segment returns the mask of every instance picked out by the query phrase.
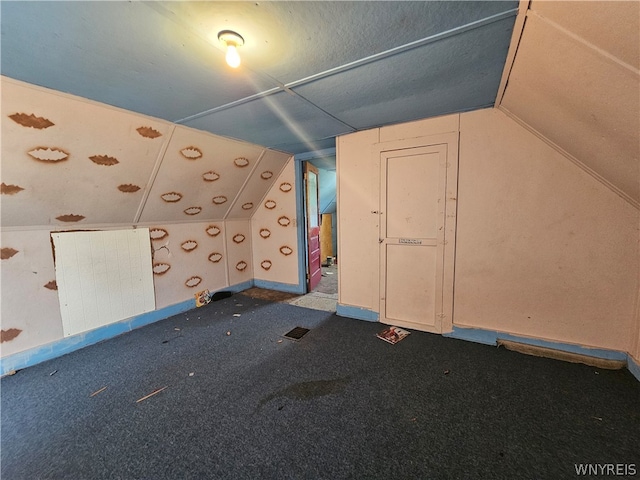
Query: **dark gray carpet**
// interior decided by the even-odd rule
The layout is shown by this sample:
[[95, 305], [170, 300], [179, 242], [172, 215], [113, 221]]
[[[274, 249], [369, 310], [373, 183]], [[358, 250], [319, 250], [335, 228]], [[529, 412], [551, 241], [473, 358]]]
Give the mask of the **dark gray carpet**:
[[[383, 325], [339, 317], [323, 312], [237, 295], [2, 378], [1, 478], [5, 480], [36, 479], [450, 479], [549, 479], [576, 478], [575, 463], [633, 464], [640, 477], [640, 384], [627, 370], [613, 371], [527, 356], [502, 349], [416, 332], [394, 346], [374, 337]], [[281, 336], [296, 326], [312, 329], [298, 342]], [[137, 404], [139, 398], [167, 385], [165, 390]], [[106, 385], [107, 389], [93, 397], [89, 395]]]

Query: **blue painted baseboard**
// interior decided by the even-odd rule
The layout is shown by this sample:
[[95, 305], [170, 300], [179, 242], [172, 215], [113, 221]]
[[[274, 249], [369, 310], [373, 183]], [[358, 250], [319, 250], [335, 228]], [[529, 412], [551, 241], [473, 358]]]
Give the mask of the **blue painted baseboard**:
[[[220, 291], [229, 291], [235, 293], [237, 293], [248, 289], [254, 286], [254, 280], [250, 280], [239, 284], [233, 285], [229, 287], [218, 290]], [[211, 293], [216, 293], [212, 291]]]
[[106, 340], [135, 329], [158, 321], [183, 312], [195, 308], [195, 298], [176, 304], [149, 312], [70, 337], [66, 337], [48, 344], [30, 349], [0, 359], [0, 375], [4, 375], [12, 371], [22, 369], [63, 355], [93, 344]]
[[463, 328], [454, 326], [452, 332], [443, 334], [443, 336], [448, 337], [466, 340], [489, 345], [496, 345], [500, 340], [504, 340], [518, 343], [547, 348], [564, 352], [573, 353], [601, 359], [612, 360], [627, 362], [628, 354], [620, 351], [585, 347], [578, 345], [519, 336], [501, 332], [472, 328]]
[[640, 381], [640, 363], [639, 363], [630, 355], [628, 355], [627, 363], [627, 367], [630, 372]]
[[288, 284], [270, 281], [255, 279], [254, 282], [254, 286], [257, 287], [266, 289], [298, 294], [306, 294], [306, 286], [302, 285]]
[[497, 344], [497, 332], [487, 330], [472, 328], [460, 328], [454, 326], [452, 332], [444, 333], [443, 336], [453, 338], [494, 346]]
[[[0, 375], [5, 375], [11, 371], [18, 370], [52, 359], [85, 347], [195, 308], [195, 298], [186, 301], [143, 314], [87, 332], [14, 354], [0, 359]], [[499, 340], [505, 340], [604, 359], [625, 361], [630, 372], [640, 381], [640, 364], [629, 354], [612, 350], [590, 348], [577, 345], [524, 337], [488, 330], [458, 327], [454, 326], [453, 331], [442, 336], [496, 346]], [[274, 282], [258, 281], [251, 280], [221, 290], [237, 293], [254, 286], [295, 293], [304, 293], [296, 290], [299, 286]], [[361, 307], [338, 304], [336, 312], [339, 316], [374, 322], [378, 321], [378, 313]]]
[[[55, 358], [82, 348], [117, 336], [141, 327], [189, 310], [196, 308], [195, 298], [149, 312], [70, 337], [66, 337], [42, 346], [32, 348], [0, 359], [0, 375], [5, 375], [11, 371], [18, 370]], [[222, 289], [219, 291], [228, 291], [236, 293], [247, 289], [253, 286], [253, 280], [245, 282]]]
[[351, 318], [368, 321], [377, 322], [379, 318], [378, 313], [368, 309], [347, 305], [345, 305], [338, 303], [336, 309], [337, 315], [344, 317]]

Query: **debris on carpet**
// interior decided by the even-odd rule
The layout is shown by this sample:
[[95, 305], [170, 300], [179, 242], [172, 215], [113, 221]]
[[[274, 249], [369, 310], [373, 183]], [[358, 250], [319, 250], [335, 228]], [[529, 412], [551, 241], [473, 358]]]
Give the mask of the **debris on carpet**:
[[410, 332], [395, 326], [391, 326], [383, 330], [376, 335], [379, 338], [387, 342], [392, 344], [396, 344], [410, 334]]

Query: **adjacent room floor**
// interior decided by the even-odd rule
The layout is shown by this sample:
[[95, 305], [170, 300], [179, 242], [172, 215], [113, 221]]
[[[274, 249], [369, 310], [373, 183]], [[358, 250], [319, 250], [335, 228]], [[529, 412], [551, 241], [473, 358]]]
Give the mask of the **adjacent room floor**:
[[320, 283], [312, 292], [302, 295], [274, 291], [255, 287], [244, 292], [244, 294], [254, 297], [272, 301], [288, 303], [294, 305], [312, 309], [332, 312], [336, 312], [336, 308], [338, 299], [338, 264], [331, 264], [333, 265], [322, 266], [322, 277]]
[[[394, 346], [375, 337], [382, 324], [338, 317], [333, 313], [238, 294], [7, 376], [1, 380], [1, 479], [30, 479], [441, 479], [481, 478], [500, 479], [573, 479], [581, 465], [611, 464], [640, 467], [640, 383], [626, 370], [612, 371], [538, 357], [416, 331]], [[282, 336], [296, 326], [310, 329], [298, 342]]]

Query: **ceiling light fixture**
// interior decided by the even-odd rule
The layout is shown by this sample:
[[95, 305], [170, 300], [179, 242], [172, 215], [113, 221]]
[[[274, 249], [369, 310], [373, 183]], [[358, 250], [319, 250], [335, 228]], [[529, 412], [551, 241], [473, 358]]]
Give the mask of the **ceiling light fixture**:
[[244, 40], [242, 36], [235, 32], [230, 30], [223, 30], [218, 33], [218, 38], [226, 47], [226, 63], [233, 68], [237, 68], [240, 64], [240, 57], [236, 48], [244, 45]]

